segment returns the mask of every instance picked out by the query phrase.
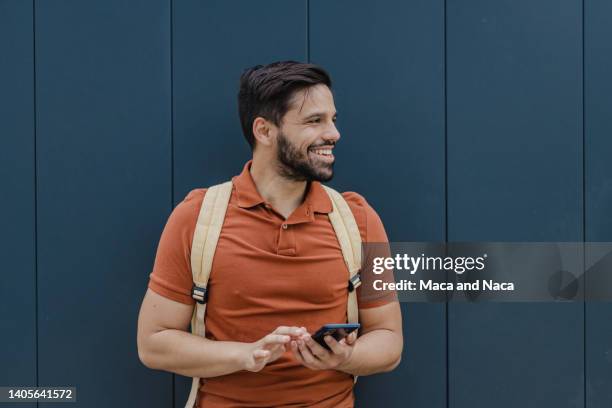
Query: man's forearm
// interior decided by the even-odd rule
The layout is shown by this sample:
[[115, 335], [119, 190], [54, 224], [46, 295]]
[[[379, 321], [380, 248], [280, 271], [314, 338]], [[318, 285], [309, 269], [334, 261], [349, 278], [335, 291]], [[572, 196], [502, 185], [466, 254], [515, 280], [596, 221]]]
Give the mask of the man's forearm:
[[368, 375], [381, 372], [390, 371], [396, 367], [400, 362], [403, 343], [401, 335], [386, 329], [376, 329], [359, 337], [353, 346], [354, 348], [350, 358], [337, 369], [341, 371], [355, 375]]
[[146, 341], [145, 351], [141, 357], [144, 363], [150, 368], [173, 372], [188, 377], [199, 377], [203, 378], [214, 377], [228, 374], [245, 369], [244, 364], [244, 359], [246, 343], [210, 340], [184, 331], [169, 329], [152, 334]]

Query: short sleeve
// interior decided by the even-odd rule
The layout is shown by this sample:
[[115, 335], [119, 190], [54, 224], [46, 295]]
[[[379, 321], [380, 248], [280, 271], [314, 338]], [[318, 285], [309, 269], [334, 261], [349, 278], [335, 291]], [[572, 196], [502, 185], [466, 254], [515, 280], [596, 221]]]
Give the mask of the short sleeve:
[[387, 235], [380, 217], [361, 195], [353, 192], [347, 192], [342, 194], [349, 205], [354, 215], [360, 231], [364, 248], [361, 276], [361, 284], [357, 289], [357, 296], [360, 309], [366, 309], [381, 306], [398, 300], [395, 290], [383, 290], [375, 289], [383, 287], [382, 283], [390, 283], [394, 282], [393, 269], [385, 269], [382, 274], [374, 274], [371, 267], [374, 258], [379, 257], [389, 257], [390, 251]]
[[161, 235], [152, 272], [149, 277], [148, 287], [160, 295], [178, 302], [190, 305], [195, 303], [191, 296], [191, 291], [193, 283], [192, 278], [190, 257], [191, 253], [191, 245], [198, 216], [206, 190], [201, 188], [191, 191], [182, 202], [178, 204], [169, 217]]

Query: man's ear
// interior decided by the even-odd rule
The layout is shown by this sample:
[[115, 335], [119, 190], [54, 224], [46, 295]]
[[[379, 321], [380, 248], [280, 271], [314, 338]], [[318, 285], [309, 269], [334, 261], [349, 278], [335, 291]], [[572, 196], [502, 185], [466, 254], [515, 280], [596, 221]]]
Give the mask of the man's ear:
[[257, 144], [260, 144], [264, 146], [270, 146], [274, 143], [274, 139], [276, 135], [276, 127], [274, 124], [262, 117], [256, 117], [253, 123], [252, 130]]

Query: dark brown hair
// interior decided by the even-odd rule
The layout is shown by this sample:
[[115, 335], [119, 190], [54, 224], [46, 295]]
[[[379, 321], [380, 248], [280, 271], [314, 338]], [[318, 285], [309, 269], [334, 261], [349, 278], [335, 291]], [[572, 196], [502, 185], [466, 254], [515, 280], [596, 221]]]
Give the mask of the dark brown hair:
[[238, 97], [238, 109], [243, 133], [250, 146], [254, 148], [255, 140], [252, 130], [253, 121], [258, 117], [263, 117], [278, 126], [282, 123], [282, 118], [289, 109], [291, 100], [296, 92], [322, 83], [331, 89], [331, 80], [329, 74], [322, 68], [314, 64], [291, 61], [282, 61], [264, 65], [259, 65], [246, 69], [241, 76]]

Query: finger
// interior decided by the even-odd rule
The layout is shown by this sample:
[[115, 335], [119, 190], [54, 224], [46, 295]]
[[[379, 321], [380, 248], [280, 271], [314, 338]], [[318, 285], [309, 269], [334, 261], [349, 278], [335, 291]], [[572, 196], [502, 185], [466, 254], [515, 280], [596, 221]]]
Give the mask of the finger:
[[265, 345], [284, 344], [289, 342], [291, 338], [287, 335], [277, 334], [272, 333], [267, 335], [263, 338], [263, 344]]
[[307, 363], [304, 358], [299, 348], [298, 342], [297, 341], [293, 341], [291, 346], [292, 348], [292, 352], [297, 361], [307, 368], [311, 369], [312, 370], [318, 370], [321, 368], [311, 364]]
[[322, 346], [317, 342], [312, 339], [312, 337], [308, 336], [303, 340], [308, 347], [312, 354], [319, 358], [320, 359], [324, 359], [328, 357], [330, 353], [329, 351]]
[[290, 347], [294, 357], [295, 357], [297, 361], [301, 363], [302, 365], [306, 365], [306, 364], [300, 352], [299, 351], [297, 341], [291, 341]]
[[314, 356], [306, 345], [302, 340], [298, 340], [298, 348], [305, 363], [308, 365], [315, 367], [320, 367], [320, 361]]
[[324, 339], [325, 343], [330, 347], [331, 351], [335, 354], [343, 354], [344, 352], [344, 347], [346, 347], [346, 345], [339, 343], [336, 339], [331, 336], [325, 336]]
[[280, 326], [275, 329], [273, 333], [276, 334], [282, 335], [299, 336], [303, 334], [304, 334], [305, 330], [302, 329], [304, 328], [292, 326]]

